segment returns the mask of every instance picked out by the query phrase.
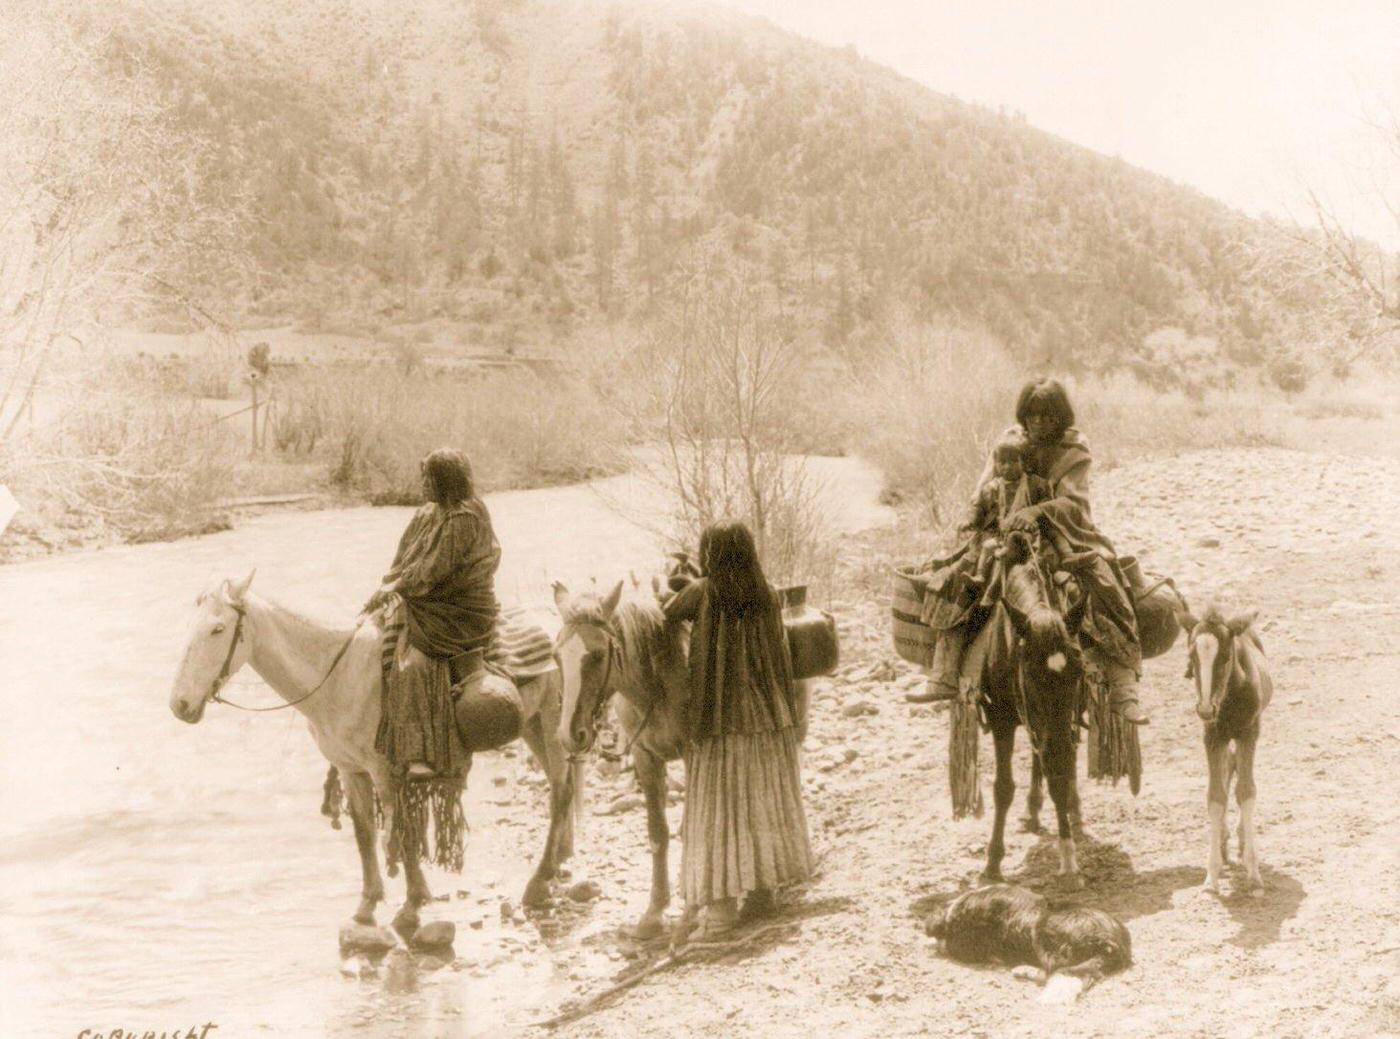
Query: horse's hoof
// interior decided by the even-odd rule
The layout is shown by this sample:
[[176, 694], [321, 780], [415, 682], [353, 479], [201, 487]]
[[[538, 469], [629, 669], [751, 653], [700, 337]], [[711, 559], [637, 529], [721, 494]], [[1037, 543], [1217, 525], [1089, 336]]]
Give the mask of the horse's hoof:
[[636, 941], [650, 941], [662, 936], [665, 931], [664, 923], [660, 918], [644, 917], [634, 925], [625, 926], [621, 929], [624, 936]]
[[360, 925], [375, 926], [375, 912], [370, 908], [369, 910], [360, 910], [355, 913], [352, 918], [353, 922]]
[[1002, 873], [999, 867], [987, 867], [980, 873], [980, 879], [987, 883], [1000, 883], [1004, 881]]
[[522, 907], [529, 909], [540, 909], [546, 907], [550, 901], [550, 891], [548, 882], [532, 880], [527, 886], [521, 900]]
[[1041, 825], [1038, 818], [1030, 817], [1025, 817], [1020, 820], [1021, 831], [1025, 833], [1037, 834], [1041, 833]]

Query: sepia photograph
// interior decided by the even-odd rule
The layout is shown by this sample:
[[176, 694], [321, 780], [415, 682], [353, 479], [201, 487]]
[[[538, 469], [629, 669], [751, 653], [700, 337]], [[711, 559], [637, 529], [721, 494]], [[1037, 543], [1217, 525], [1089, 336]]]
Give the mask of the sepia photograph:
[[611, 1039], [615, 1037], [1400, 1039], [1400, 3], [1361, 0], [0, 0], [0, 1032], [38, 1039]]

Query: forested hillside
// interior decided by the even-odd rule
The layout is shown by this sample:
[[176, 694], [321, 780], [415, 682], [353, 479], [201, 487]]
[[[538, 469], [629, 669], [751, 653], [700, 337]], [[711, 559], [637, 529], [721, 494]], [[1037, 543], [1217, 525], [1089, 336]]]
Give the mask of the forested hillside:
[[99, 52], [112, 90], [137, 74], [155, 85], [170, 128], [193, 145], [181, 184], [189, 203], [237, 215], [232, 237], [200, 266], [169, 271], [235, 319], [286, 319], [310, 326], [374, 328], [435, 318], [464, 323], [464, 337], [490, 347], [550, 349], [603, 322], [639, 320], [666, 308], [701, 271], [738, 270], [784, 311], [800, 336], [841, 353], [877, 349], [880, 319], [891, 312], [987, 328], [1024, 361], [1068, 367], [1122, 364], [1164, 378], [1187, 360], [1260, 362], [1285, 345], [1337, 332], [1318, 318], [1321, 286], [1258, 262], [1265, 229], [1199, 193], [1038, 131], [1019, 118], [940, 95], [847, 52], [824, 48], [721, 9], [572, 0], [439, 0], [402, 6], [383, 0], [254, 0], [209, 11], [195, 0], [122, 0], [71, 16]]

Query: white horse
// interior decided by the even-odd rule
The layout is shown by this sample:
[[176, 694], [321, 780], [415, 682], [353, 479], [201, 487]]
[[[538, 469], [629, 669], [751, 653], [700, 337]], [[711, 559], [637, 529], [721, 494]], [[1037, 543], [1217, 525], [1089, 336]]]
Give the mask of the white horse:
[[[362, 898], [353, 918], [359, 923], [373, 924], [376, 905], [385, 898], [375, 839], [375, 792], [384, 811], [385, 832], [391, 832], [397, 787], [389, 762], [374, 746], [381, 713], [381, 630], [369, 620], [356, 628], [330, 629], [249, 592], [253, 572], [246, 579], [216, 581], [199, 596], [169, 703], [177, 719], [197, 724], [226, 681], [248, 663], [280, 697], [306, 717], [314, 739], [326, 759], [339, 770], [345, 785], [363, 872]], [[525, 905], [539, 905], [549, 898], [549, 883], [573, 850], [573, 806], [577, 792], [581, 797], [582, 768], [571, 768], [557, 737], [561, 707], [560, 673], [555, 669], [518, 686], [525, 709], [524, 739], [548, 777], [551, 789], [551, 822], [542, 857], [522, 898]], [[412, 925], [418, 907], [432, 899], [415, 849], [404, 849], [407, 899], [394, 923]], [[488, 674], [487, 682], [506, 681]]]

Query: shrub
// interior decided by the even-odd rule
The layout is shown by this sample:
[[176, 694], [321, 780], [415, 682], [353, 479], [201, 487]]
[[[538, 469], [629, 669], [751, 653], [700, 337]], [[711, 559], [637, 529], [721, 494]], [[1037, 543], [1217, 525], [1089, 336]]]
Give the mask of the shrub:
[[326, 460], [331, 481], [381, 503], [416, 503], [420, 494], [419, 461], [430, 451], [441, 446], [457, 446], [470, 456], [482, 491], [575, 481], [621, 468], [617, 440], [606, 412], [586, 386], [546, 383], [527, 371], [498, 373], [463, 381], [386, 371], [348, 373], [312, 371], [286, 393], [288, 420], [315, 432], [317, 448]]
[[178, 402], [144, 383], [114, 380], [109, 371], [80, 383], [61, 408], [58, 418], [21, 444], [12, 445], [12, 477], [19, 491], [37, 502], [56, 504], [74, 512], [94, 515], [129, 540], [152, 540], [217, 529], [227, 524], [207, 511], [207, 506], [229, 494], [234, 454], [226, 439], [230, 434], [193, 401]]

